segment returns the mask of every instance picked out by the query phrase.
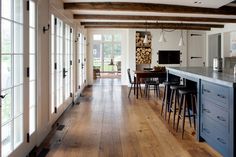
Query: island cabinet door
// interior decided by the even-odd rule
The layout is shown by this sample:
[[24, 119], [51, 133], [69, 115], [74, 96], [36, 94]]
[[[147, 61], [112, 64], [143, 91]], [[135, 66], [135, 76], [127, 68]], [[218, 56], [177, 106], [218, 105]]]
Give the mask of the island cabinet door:
[[231, 125], [233, 125], [231, 120], [230, 119], [231, 114], [230, 109], [231, 111], [230, 98], [231, 98], [230, 93], [230, 88], [222, 85], [209, 82], [205, 81], [202, 81], [201, 88], [201, 112], [200, 123], [201, 121], [200, 128], [200, 136], [210, 145], [224, 156], [231, 156], [231, 144], [230, 140], [232, 135]]

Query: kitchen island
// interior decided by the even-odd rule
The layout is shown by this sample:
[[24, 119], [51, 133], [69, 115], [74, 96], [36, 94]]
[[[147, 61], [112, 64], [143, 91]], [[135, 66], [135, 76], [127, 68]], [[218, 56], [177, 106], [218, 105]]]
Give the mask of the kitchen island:
[[235, 108], [235, 100], [236, 76], [233, 75], [233, 71], [228, 69], [221, 72], [215, 72], [212, 68], [202, 67], [167, 67], [167, 79], [170, 80], [173, 76], [177, 76], [183, 79], [184, 84], [189, 81], [195, 84], [197, 92], [197, 126], [196, 130], [197, 134], [197, 140], [201, 141], [203, 140], [207, 142], [211, 146], [218, 151], [225, 157], [232, 157], [235, 155], [234, 150], [234, 126], [235, 122], [234, 118]]

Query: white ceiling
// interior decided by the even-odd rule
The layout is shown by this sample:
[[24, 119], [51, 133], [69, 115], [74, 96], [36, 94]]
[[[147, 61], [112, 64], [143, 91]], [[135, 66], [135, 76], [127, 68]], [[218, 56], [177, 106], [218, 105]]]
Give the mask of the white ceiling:
[[[229, 3], [233, 1], [234, 0], [62, 0], [65, 2], [129, 2], [136, 3], [134, 2], [141, 3], [151, 3], [166, 4], [179, 5], [190, 6], [201, 7], [214, 8], [218, 8]], [[199, 3], [194, 3], [196, 2], [201, 2]]]

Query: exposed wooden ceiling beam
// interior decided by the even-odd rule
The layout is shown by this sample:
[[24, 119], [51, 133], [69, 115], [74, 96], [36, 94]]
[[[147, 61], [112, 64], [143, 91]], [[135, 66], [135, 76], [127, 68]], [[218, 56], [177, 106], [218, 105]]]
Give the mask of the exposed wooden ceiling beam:
[[[86, 28], [94, 28], [98, 29], [99, 28], [103, 29], [107, 28], [116, 29], [128, 29], [126, 28], [133, 29], [144, 29], [147, 27], [143, 25], [144, 26], [130, 25], [87, 25], [83, 26]], [[168, 27], [150, 26], [152, 27], [148, 27], [148, 29], [175, 29], [182, 30], [180, 29], [185, 30], [197, 30], [208, 31], [212, 29], [209, 27], [186, 27], [178, 26], [180, 27], [176, 26]]]
[[128, 11], [155, 12], [176, 13], [181, 13], [202, 14], [213, 14], [232, 15], [236, 15], [236, 11], [235, 7], [225, 6], [218, 8], [219, 9], [210, 8], [190, 7], [186, 6], [172, 5], [160, 4], [140, 3], [120, 2], [79, 2], [75, 3], [64, 3], [64, 9], [85, 10], [98, 10], [119, 11]]
[[83, 14], [74, 14], [74, 19], [92, 19], [97, 20], [95, 19], [112, 20], [146, 20], [163, 21], [179, 21], [202, 22], [209, 22], [226, 23], [236, 23], [236, 19], [215, 18], [194, 17], [188, 17], [170, 16], [141, 16], [123, 15], [101, 15]]
[[98, 25], [107, 26], [105, 25], [113, 26], [111, 25], [120, 26], [118, 25], [122, 26], [126, 26], [127, 24], [127, 26], [131, 25], [136, 26], [144, 26], [149, 28], [150, 27], [208, 27], [219, 28], [223, 28], [224, 26], [225, 25], [213, 24], [201, 24], [193, 23], [195, 24], [191, 23], [152, 23], [136, 22], [81, 22], [81, 25], [90, 26], [100, 26]]

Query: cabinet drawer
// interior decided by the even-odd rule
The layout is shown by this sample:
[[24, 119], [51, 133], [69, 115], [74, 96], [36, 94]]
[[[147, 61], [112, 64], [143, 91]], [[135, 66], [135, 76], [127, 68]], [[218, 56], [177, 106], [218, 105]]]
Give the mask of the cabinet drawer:
[[228, 102], [229, 96], [229, 88], [227, 87], [215, 84], [204, 81], [202, 83], [202, 96], [208, 99], [212, 99], [210, 100], [217, 102], [220, 106], [225, 107], [229, 108], [228, 107], [229, 101]]
[[228, 113], [227, 108], [222, 108], [224, 107], [219, 106], [215, 103], [211, 101], [210, 101], [207, 99], [203, 99], [202, 102], [202, 115], [205, 116], [205, 115], [210, 117], [218, 123], [224, 125], [226, 127], [230, 126], [229, 125], [229, 111]]
[[225, 127], [218, 124], [213, 120], [210, 118], [206, 116], [204, 116], [202, 117], [201, 130], [201, 138], [202, 136], [209, 145], [210, 145], [222, 154], [222, 155], [227, 156], [229, 150], [228, 149], [229, 140], [228, 135], [228, 129], [225, 129]]

